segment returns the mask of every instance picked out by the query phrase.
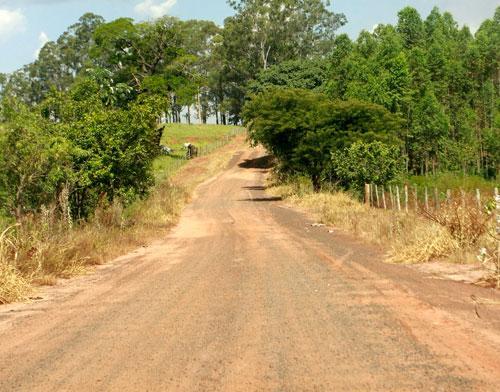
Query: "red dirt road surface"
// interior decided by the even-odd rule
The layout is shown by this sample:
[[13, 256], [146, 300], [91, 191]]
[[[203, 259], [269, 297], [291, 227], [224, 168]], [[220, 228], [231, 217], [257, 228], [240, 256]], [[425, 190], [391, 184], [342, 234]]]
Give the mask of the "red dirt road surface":
[[237, 152], [225, 171], [199, 187], [193, 201], [184, 212], [178, 226], [162, 241], [122, 258], [92, 274], [47, 291], [42, 300], [33, 303], [0, 308], [0, 391], [412, 391], [498, 391], [500, 386], [500, 306], [479, 306], [477, 317], [471, 295], [499, 302], [500, 296], [494, 291], [454, 282], [437, 280], [406, 267], [383, 264], [381, 251], [339, 232], [312, 226], [306, 215], [292, 210], [264, 192], [265, 175], [263, 151], [243, 149]]

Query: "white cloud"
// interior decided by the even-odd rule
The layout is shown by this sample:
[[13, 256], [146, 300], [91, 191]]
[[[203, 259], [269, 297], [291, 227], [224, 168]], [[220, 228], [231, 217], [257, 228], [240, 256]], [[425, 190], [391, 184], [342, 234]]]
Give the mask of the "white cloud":
[[499, 5], [498, 0], [476, 0], [473, 2], [469, 0], [427, 0], [429, 5], [436, 5], [443, 11], [448, 11], [452, 14], [459, 24], [465, 24], [469, 26], [472, 31], [476, 31], [484, 20], [493, 18], [496, 7]]
[[163, 16], [168, 13], [169, 10], [176, 4], [177, 0], [144, 0], [136, 5], [134, 9], [136, 13], [156, 18]]
[[41, 49], [43, 48], [46, 43], [50, 41], [50, 40], [47, 34], [43, 31], [41, 32], [40, 33], [38, 39], [39, 43], [39, 47], [38, 48], [34, 53], [34, 58], [37, 59]]
[[0, 9], [0, 41], [6, 41], [9, 37], [17, 32], [23, 31], [26, 26], [26, 18], [20, 10], [16, 10]]

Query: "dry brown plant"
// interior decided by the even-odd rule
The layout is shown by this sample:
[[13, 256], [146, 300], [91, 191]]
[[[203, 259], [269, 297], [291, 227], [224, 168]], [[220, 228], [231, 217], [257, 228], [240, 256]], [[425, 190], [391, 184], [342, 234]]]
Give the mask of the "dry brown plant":
[[[282, 197], [292, 204], [313, 213], [319, 222], [332, 225], [374, 243], [383, 245], [389, 248], [386, 261], [396, 263], [422, 263], [438, 260], [454, 262], [475, 262], [476, 249], [486, 242], [484, 225], [489, 222], [489, 218], [474, 211], [466, 210], [453, 211], [452, 205], [440, 212], [439, 219], [430, 219], [422, 214], [408, 213], [382, 209], [372, 208], [360, 202], [354, 197], [345, 192], [331, 192], [315, 193], [306, 185], [298, 183], [287, 183], [271, 187], [269, 192]], [[441, 223], [448, 223], [449, 227]]]
[[421, 213], [424, 217], [436, 223], [445, 228], [448, 232], [458, 243], [461, 248], [470, 248], [476, 246], [481, 238], [483, 238], [488, 231], [492, 221], [493, 215], [486, 210], [478, 208], [476, 200], [470, 199], [452, 200], [443, 205], [438, 209], [423, 209]]

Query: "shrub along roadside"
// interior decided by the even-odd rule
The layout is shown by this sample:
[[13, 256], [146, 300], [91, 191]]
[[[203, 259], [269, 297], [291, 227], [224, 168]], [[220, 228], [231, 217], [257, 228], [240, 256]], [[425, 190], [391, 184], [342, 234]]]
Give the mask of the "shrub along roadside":
[[[249, 138], [255, 144], [261, 144], [276, 157], [279, 163], [279, 168], [283, 173], [309, 176], [315, 191], [319, 191], [325, 178], [351, 186], [353, 179], [346, 177], [342, 167], [337, 167], [338, 160], [331, 158], [342, 155], [350, 156], [355, 153], [349, 149], [355, 142], [359, 146], [368, 145], [363, 150], [371, 153], [373, 160], [390, 156], [396, 166], [398, 160], [394, 158], [393, 147], [397, 142], [397, 135], [401, 125], [398, 119], [381, 106], [356, 100], [344, 101], [333, 101], [321, 94], [299, 89], [270, 89], [251, 98], [245, 106], [243, 116], [249, 128]], [[392, 175], [395, 170], [391, 167], [384, 172]], [[374, 171], [368, 173], [373, 176]]]
[[6, 230], [0, 240], [0, 304], [26, 299], [32, 292], [35, 285], [55, 284], [58, 278], [68, 278], [74, 275], [83, 273], [90, 267], [104, 262], [155, 239], [161, 238], [176, 221], [194, 188], [200, 183], [222, 169], [232, 156], [235, 145], [240, 145], [244, 140], [239, 136], [231, 145], [218, 150], [209, 156], [190, 161], [169, 179], [154, 187], [147, 199], [137, 201], [125, 208], [117, 198], [112, 204], [101, 204], [88, 222], [69, 227], [69, 222], [61, 218], [56, 208], [43, 210], [40, 214], [26, 216], [20, 225]]

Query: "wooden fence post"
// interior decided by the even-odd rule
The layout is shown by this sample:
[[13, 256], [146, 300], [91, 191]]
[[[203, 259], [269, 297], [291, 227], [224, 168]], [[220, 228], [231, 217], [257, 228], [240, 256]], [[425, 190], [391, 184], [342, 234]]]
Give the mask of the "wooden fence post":
[[481, 211], [482, 204], [481, 206], [482, 202], [481, 204], [481, 198], [480, 189], [476, 189], [476, 198], [478, 206], [478, 207]]
[[405, 195], [405, 211], [408, 215], [409, 209], [408, 205], [409, 201], [409, 198], [408, 185], [405, 185], [404, 189]]
[[428, 189], [429, 188], [425, 187], [425, 206], [426, 210], [429, 210], [429, 200]]
[[399, 186], [396, 186], [396, 197], [397, 207], [398, 211], [401, 211], [401, 206], [400, 195]]
[[370, 184], [365, 184], [365, 205], [370, 206], [370, 195], [371, 193], [370, 188]]
[[391, 209], [395, 209], [394, 197], [393, 192], [392, 185], [389, 186], [390, 195], [391, 205]]
[[450, 204], [451, 202], [452, 197], [452, 193], [450, 189], [447, 189], [446, 195], [447, 199], [447, 203]]
[[375, 185], [376, 198], [377, 202], [377, 207], [380, 208], [380, 201], [378, 189], [378, 185]]
[[385, 188], [386, 187], [382, 186], [382, 198], [384, 210], [387, 210], [387, 206], [385, 194]]
[[[497, 234], [500, 235], [500, 197], [499, 190], [496, 186], [494, 189], [494, 195], [496, 203], [497, 213], [497, 225], [496, 230], [497, 228]], [[497, 257], [500, 257], [500, 241], [498, 245], [499, 247], [499, 256]]]

